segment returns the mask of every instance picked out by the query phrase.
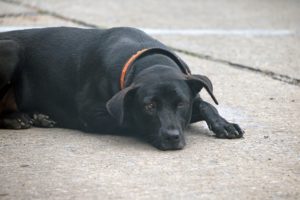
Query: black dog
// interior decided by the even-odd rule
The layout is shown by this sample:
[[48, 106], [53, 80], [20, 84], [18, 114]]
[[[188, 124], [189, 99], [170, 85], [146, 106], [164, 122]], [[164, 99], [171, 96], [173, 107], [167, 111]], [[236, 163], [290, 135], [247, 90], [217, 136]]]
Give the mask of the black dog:
[[179, 58], [166, 46], [139, 30], [132, 28], [114, 28], [106, 30], [69, 28], [56, 28], [34, 29], [1, 33], [0, 38], [0, 127], [5, 128], [21, 129], [33, 126], [50, 127], [54, 126], [77, 129], [92, 132], [120, 132], [129, 131], [141, 134], [147, 138], [153, 145], [162, 150], [175, 149], [182, 149], [185, 144], [183, 132], [188, 124], [202, 120], [206, 121], [210, 129], [220, 138], [239, 138], [243, 136], [243, 130], [236, 124], [230, 123], [220, 116], [214, 107], [200, 98], [198, 94], [202, 88], [206, 89], [217, 104], [212, 92], [212, 84], [207, 77], [200, 75], [192, 75], [184, 62]]

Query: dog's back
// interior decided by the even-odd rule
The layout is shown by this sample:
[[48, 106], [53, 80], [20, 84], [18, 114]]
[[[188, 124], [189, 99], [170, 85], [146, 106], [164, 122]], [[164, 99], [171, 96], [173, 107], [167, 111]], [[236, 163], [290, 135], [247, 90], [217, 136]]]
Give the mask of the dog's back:
[[[14, 41], [18, 46], [18, 57], [16, 61], [17, 65], [12, 77], [16, 103], [19, 109], [26, 112], [37, 110], [55, 117], [59, 115], [58, 121], [76, 121], [76, 116], [78, 116], [78, 104], [80, 104], [80, 93], [85, 92], [84, 96], [86, 96], [87, 90], [93, 90], [89, 93], [96, 93], [95, 88], [91, 89], [89, 85], [97, 85], [102, 87], [102, 94], [94, 94], [99, 96], [99, 101], [105, 101], [119, 90], [118, 80], [121, 72], [121, 68], [128, 58], [139, 50], [144, 48], [155, 47], [166, 48], [163, 44], [152, 38], [140, 30], [133, 28], [121, 27], [104, 30], [96, 29], [86, 29], [63, 27], [55, 28], [31, 29], [19, 31], [13, 31], [0, 34], [0, 41]], [[97, 83], [92, 83], [94, 79], [97, 79]]]

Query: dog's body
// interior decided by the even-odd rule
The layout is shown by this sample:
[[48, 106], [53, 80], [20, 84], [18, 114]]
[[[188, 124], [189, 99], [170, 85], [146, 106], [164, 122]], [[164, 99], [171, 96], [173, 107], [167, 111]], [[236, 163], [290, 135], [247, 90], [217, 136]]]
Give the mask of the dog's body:
[[[58, 126], [96, 132], [112, 132], [126, 130], [138, 131], [150, 135], [154, 145], [161, 149], [181, 149], [184, 145], [183, 129], [191, 122], [205, 120], [218, 137], [229, 138], [242, 138], [243, 132], [238, 125], [229, 123], [219, 115], [215, 108], [200, 99], [197, 93], [204, 87], [212, 94], [212, 87], [209, 79], [203, 76], [183, 73], [182, 68], [186, 64], [175, 56], [168, 47], [139, 30], [131, 28], [115, 28], [106, 30], [92, 29], [64, 28], [56, 28], [34, 29], [8, 32], [0, 34], [0, 98], [2, 98], [0, 109], [1, 116], [0, 125], [4, 128], [28, 128], [33, 124], [37, 126], [52, 127], [55, 121]], [[125, 87], [120, 89], [120, 80], [124, 66], [129, 59], [141, 49], [159, 49], [137, 59], [128, 70], [124, 81]], [[168, 53], [159, 53], [161, 49]]]

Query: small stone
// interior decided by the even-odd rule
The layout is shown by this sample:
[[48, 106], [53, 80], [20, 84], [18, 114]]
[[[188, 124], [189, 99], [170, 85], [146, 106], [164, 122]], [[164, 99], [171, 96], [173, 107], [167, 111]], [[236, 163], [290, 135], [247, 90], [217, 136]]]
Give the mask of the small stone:
[[270, 97], [269, 100], [274, 100], [274, 98], [272, 97]]
[[264, 139], [268, 139], [270, 137], [268, 136], [264, 136]]
[[31, 166], [27, 164], [24, 164], [20, 165], [20, 167], [27, 167]]

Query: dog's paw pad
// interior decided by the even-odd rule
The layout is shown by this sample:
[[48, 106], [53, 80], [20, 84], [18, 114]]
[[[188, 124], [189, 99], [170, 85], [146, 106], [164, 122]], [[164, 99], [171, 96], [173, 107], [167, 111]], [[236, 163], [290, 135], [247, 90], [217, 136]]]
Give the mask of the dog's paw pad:
[[50, 119], [49, 116], [42, 114], [38, 113], [34, 113], [36, 114], [33, 114], [33, 122], [34, 126], [47, 128], [51, 128], [55, 126], [56, 122]]

